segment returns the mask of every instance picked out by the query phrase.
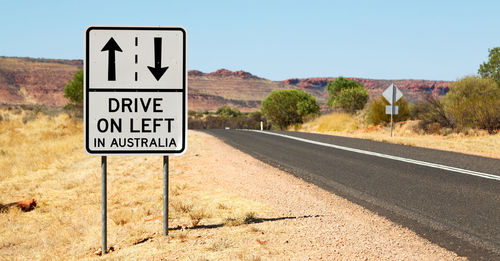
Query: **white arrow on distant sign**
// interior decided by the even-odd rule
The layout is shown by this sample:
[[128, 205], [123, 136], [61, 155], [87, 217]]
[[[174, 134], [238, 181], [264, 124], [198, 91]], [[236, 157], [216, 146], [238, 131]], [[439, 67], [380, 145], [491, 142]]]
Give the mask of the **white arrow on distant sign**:
[[[402, 92], [393, 84], [391, 84], [388, 88], [384, 90], [383, 94], [382, 94], [385, 99], [390, 103], [388, 104], [392, 104], [393, 101], [396, 102], [403, 96]], [[394, 99], [393, 100], [393, 95], [395, 95]], [[394, 88], [395, 90], [392, 89]]]

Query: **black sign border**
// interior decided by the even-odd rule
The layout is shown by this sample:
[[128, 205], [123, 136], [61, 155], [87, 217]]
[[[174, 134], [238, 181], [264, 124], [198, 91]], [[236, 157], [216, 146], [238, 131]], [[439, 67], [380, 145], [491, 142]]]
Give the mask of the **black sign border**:
[[[187, 125], [187, 75], [187, 69], [186, 65], [187, 61], [186, 52], [186, 32], [184, 28], [180, 27], [135, 27], [91, 26], [86, 29], [85, 34], [85, 97], [84, 101], [85, 111], [84, 119], [85, 125], [85, 131], [84, 135], [85, 149], [88, 154], [97, 155], [149, 155], [155, 154], [160, 155], [170, 155], [181, 154], [185, 151], [187, 142]], [[183, 92], [183, 109], [182, 134], [183, 138], [182, 142], [182, 146], [180, 150], [99, 150], [91, 150], [89, 146], [89, 126], [88, 122], [89, 116], [89, 104], [87, 101], [90, 92], [89, 83], [89, 54], [90, 32], [93, 30], [134, 30], [157, 31], [180, 31], [183, 35], [183, 71], [182, 90], [164, 89], [116, 89], [112, 88], [106, 89], [92, 89], [93, 92], [105, 91], [126, 92]]]

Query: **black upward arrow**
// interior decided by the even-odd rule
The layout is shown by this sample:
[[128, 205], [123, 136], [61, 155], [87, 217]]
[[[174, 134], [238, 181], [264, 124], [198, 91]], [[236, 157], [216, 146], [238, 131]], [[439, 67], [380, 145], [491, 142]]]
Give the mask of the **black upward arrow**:
[[169, 67], [161, 67], [161, 62], [162, 38], [158, 37], [154, 37], [154, 47], [155, 65], [154, 67], [148, 66], [148, 68], [156, 79], [157, 79], [158, 82], [160, 79]]
[[116, 75], [115, 56], [115, 51], [123, 52], [122, 51], [122, 50], [115, 41], [112, 36], [105, 45], [101, 51], [109, 51], [108, 58], [108, 81], [116, 81]]

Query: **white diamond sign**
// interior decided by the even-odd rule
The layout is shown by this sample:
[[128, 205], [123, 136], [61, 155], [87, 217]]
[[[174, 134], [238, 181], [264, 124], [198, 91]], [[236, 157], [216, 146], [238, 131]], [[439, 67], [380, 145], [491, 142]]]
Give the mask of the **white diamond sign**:
[[[393, 84], [391, 84], [388, 88], [384, 90], [383, 94], [382, 94], [385, 99], [390, 103], [388, 104], [392, 104], [393, 101], [396, 102], [403, 96], [402, 92]], [[393, 95], [394, 95], [394, 99], [393, 100]]]

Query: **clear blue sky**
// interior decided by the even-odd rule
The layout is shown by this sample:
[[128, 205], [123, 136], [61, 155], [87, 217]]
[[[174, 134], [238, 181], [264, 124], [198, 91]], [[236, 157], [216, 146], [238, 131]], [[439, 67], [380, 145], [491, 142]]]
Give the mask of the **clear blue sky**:
[[488, 48], [500, 46], [500, 1], [303, 1], [133, 1], [129, 0], [113, 1], [49, 1], [0, 0], [0, 55], [74, 59], [83, 59], [83, 32], [88, 25], [179, 25], [185, 27], [188, 33], [188, 68], [209, 72], [222, 68], [247, 71], [276, 81], [294, 77], [348, 76], [381, 79], [417, 79], [454, 80], [465, 75], [477, 73], [478, 65], [487, 60]]

